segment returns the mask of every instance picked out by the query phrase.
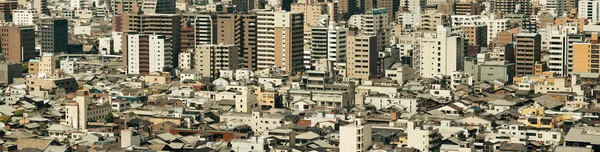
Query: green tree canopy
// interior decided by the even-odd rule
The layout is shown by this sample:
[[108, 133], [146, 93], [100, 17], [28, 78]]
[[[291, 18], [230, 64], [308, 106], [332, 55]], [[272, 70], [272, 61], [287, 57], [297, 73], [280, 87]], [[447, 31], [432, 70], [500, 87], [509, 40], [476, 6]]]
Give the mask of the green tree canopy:
[[108, 112], [110, 113], [105, 114], [104, 118], [105, 122], [109, 123], [113, 123], [114, 121], [114, 117], [112, 113], [113, 112]]

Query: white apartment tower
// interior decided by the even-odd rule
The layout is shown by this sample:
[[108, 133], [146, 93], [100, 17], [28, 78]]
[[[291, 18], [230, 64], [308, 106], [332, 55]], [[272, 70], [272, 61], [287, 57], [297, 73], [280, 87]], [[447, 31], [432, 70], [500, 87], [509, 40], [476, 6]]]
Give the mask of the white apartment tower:
[[579, 42], [583, 41], [582, 36], [572, 35], [577, 34], [578, 30], [577, 25], [569, 26], [557, 26], [547, 25], [546, 29], [542, 29], [539, 33], [541, 34], [542, 40], [542, 51], [549, 51], [548, 70], [559, 75], [565, 75], [572, 70], [573, 60], [573, 45], [575, 42]]
[[340, 127], [340, 143], [339, 147], [341, 152], [366, 152], [372, 143], [372, 127], [365, 124], [363, 119], [357, 118], [359, 119], [355, 119], [353, 123]]
[[39, 14], [36, 10], [20, 9], [15, 9], [17, 10], [13, 10], [13, 18], [12, 20], [15, 25], [35, 25], [35, 21], [39, 19]]
[[280, 67], [287, 73], [293, 73], [300, 70], [303, 66], [304, 26], [304, 17], [303, 13], [289, 12], [257, 12], [257, 68], [261, 69], [268, 68], [273, 66]]
[[162, 72], [172, 67], [172, 54], [170, 40], [162, 35], [152, 35], [136, 34], [127, 35], [127, 52], [128, 54], [127, 71], [128, 74], [147, 74], [158, 71]]
[[600, 5], [600, 1], [594, 0], [582, 0], [578, 2], [578, 18], [582, 18], [587, 20], [588, 22], [593, 24], [594, 23], [600, 22], [600, 17], [599, 19], [600, 14], [599, 5]]
[[416, 59], [413, 60], [420, 62], [419, 66], [417, 69], [422, 77], [429, 78], [433, 78], [438, 76], [447, 75], [451, 75], [454, 71], [458, 71], [462, 69], [463, 65], [464, 53], [464, 39], [459, 36], [451, 36], [451, 30], [449, 27], [437, 26], [437, 33], [424, 33], [423, 37], [420, 40], [420, 45], [419, 56], [414, 56]]
[[510, 27], [510, 20], [508, 19], [496, 19], [496, 17], [494, 13], [492, 13], [486, 18], [481, 19], [484, 21], [487, 26], [488, 31], [487, 32], [487, 41], [488, 45], [493, 44], [491, 43], [496, 43], [498, 33], [508, 30]]

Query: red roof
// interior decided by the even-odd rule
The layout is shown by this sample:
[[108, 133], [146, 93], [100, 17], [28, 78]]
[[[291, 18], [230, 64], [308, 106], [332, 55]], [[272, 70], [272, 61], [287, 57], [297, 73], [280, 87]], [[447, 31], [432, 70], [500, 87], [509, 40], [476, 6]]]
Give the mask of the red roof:
[[297, 123], [297, 125], [310, 126], [311, 126], [311, 120], [299, 120]]

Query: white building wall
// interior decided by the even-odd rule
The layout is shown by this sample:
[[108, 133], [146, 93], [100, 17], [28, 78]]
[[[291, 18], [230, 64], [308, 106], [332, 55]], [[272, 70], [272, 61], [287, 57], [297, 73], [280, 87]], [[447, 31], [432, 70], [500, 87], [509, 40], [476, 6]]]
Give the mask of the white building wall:
[[140, 73], [139, 68], [139, 35], [128, 35], [127, 39], [128, 41], [127, 48], [128, 46], [127, 57], [130, 58], [126, 60], [128, 60], [127, 67], [127, 73], [130, 74], [138, 74]]
[[35, 25], [35, 22], [38, 18], [39, 20], [39, 15], [37, 11], [35, 10], [30, 10], [20, 9], [16, 9], [18, 10], [13, 10], [13, 23], [16, 25]]
[[461, 37], [455, 36], [450, 36], [450, 28], [439, 26], [438, 25], [437, 34], [425, 35], [421, 40], [421, 54], [422, 58], [420, 60], [421, 64], [420, 65], [421, 69], [419, 69], [422, 77], [429, 78], [434, 78], [441, 75], [451, 75], [454, 71], [458, 71], [462, 69], [464, 58], [464, 41]]
[[364, 102], [367, 104], [369, 103], [373, 105], [378, 109], [385, 108], [391, 105], [396, 104], [397, 104], [406, 108], [405, 110], [410, 114], [414, 114], [417, 112], [418, 104], [417, 99], [413, 98], [399, 98], [379, 97], [366, 97]]
[[191, 69], [192, 67], [191, 62], [193, 55], [192, 57], [192, 53], [188, 52], [181, 52], [179, 55], [179, 65], [178, 67], [182, 69]]
[[340, 127], [340, 143], [339, 147], [341, 152], [366, 152], [371, 145], [372, 134], [372, 129], [370, 125], [365, 125], [360, 118], [353, 122], [355, 123]]
[[150, 72], [160, 71], [161, 72], [163, 71], [165, 66], [166, 66], [165, 58], [167, 54], [165, 48], [165, 42], [166, 44], [164, 37], [156, 35], [150, 35], [149, 42], [150, 51], [149, 52], [150, 61], [149, 68]]
[[588, 19], [586, 20], [590, 23], [596, 23], [600, 21], [600, 19], [598, 18], [600, 15], [599, 4], [600, 6], [600, 1], [592, 0], [582, 0], [578, 2], [578, 18]]
[[112, 37], [104, 37], [102, 38], [98, 38], [98, 50], [99, 50], [101, 54], [106, 55], [110, 55], [112, 49], [113, 49], [112, 45], [113, 41]]
[[496, 43], [498, 33], [508, 30], [510, 26], [510, 20], [506, 19], [496, 19], [494, 15], [490, 15], [489, 17], [481, 19], [486, 23], [488, 32], [487, 37], [487, 44]]
[[113, 45], [112, 44], [113, 50], [116, 53], [120, 53], [122, 48], [122, 32], [112, 32], [112, 39], [115, 41], [112, 41]]

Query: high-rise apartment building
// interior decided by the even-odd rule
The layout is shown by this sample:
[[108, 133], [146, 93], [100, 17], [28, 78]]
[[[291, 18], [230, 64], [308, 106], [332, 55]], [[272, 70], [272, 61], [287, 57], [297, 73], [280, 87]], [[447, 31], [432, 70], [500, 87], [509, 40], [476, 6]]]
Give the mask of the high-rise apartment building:
[[481, 13], [485, 8], [482, 4], [477, 1], [471, 0], [459, 0], [454, 2], [454, 9], [455, 15], [480, 15]]
[[595, 23], [600, 22], [600, 1], [592, 0], [582, 0], [578, 2], [578, 18], [587, 19], [588, 22], [591, 23]]
[[16, 1], [4, 1], [0, 2], [0, 20], [6, 22], [12, 22], [13, 18], [13, 10], [18, 9], [18, 2]]
[[127, 46], [126, 50], [128, 59], [126, 68], [128, 74], [139, 74], [146, 75], [152, 72], [162, 72], [168, 70], [172, 67], [173, 58], [170, 41], [166, 36], [160, 35], [132, 34], [128, 34], [126, 38], [125, 44], [123, 45]]
[[444, 75], [451, 75], [453, 72], [462, 70], [464, 59], [464, 39], [459, 36], [451, 36], [451, 29], [448, 27], [438, 26], [436, 33], [426, 33], [419, 39], [420, 49], [414, 53], [419, 55], [413, 55], [413, 60], [416, 61], [415, 68], [423, 78], [433, 78]]
[[487, 36], [487, 44], [497, 43], [497, 39], [498, 33], [502, 32], [506, 30], [510, 29], [510, 20], [506, 19], [497, 19], [495, 15], [493, 13], [486, 18], [481, 19], [484, 21], [487, 26], [487, 31], [488, 29]]
[[461, 26], [461, 30], [463, 30], [464, 31], [468, 46], [467, 55], [470, 56], [474, 56], [478, 53], [480, 52], [480, 48], [482, 47], [486, 47], [487, 45], [487, 26], [485, 25], [467, 25], [465, 26]]
[[339, 147], [340, 147], [339, 151], [350, 152], [366, 152], [372, 144], [372, 126], [365, 123], [363, 119], [359, 118], [355, 119], [353, 123], [344, 126], [340, 126], [340, 143]]
[[570, 26], [548, 26], [540, 32], [542, 40], [541, 45], [541, 50], [549, 52], [548, 65], [548, 71], [553, 72], [559, 75], [565, 75], [572, 71], [573, 57], [573, 44], [579, 42], [583, 42], [583, 35], [579, 35], [577, 26], [574, 25]]
[[195, 36], [196, 38], [195, 32], [195, 28], [191, 23], [190, 21], [184, 19], [184, 21], [182, 21], [181, 34], [181, 39], [180, 43], [181, 47], [181, 52], [182, 52], [190, 50], [194, 50], [196, 47], [196, 43]]
[[126, 51], [127, 45], [126, 39], [127, 35], [134, 34], [159, 35], [164, 35], [170, 42], [172, 54], [172, 59], [173, 65], [177, 65], [178, 59], [178, 55], [180, 50], [181, 34], [181, 15], [161, 14], [123, 14], [123, 23], [122, 50], [125, 51], [121, 53], [124, 67], [127, 67], [128, 54]]
[[311, 63], [316, 62], [321, 59], [326, 59], [333, 62], [344, 62], [346, 58], [346, 48], [347, 28], [331, 25], [327, 27], [312, 27], [312, 39], [311, 46], [312, 44], [311, 59]]
[[64, 52], [68, 52], [68, 20], [63, 18], [45, 18], [40, 20], [39, 25], [38, 23], [39, 36], [41, 40], [41, 52], [45, 53]]
[[237, 12], [244, 13], [254, 9], [257, 8], [256, 4], [254, 4], [259, 2], [256, 0], [231, 0], [231, 4], [234, 5], [236, 10], [234, 11]]
[[201, 73], [203, 77], [215, 78], [216, 74], [221, 70], [234, 70], [239, 68], [239, 56], [238, 50], [239, 50], [238, 46], [234, 45], [214, 44], [205, 44], [197, 47], [197, 49], [194, 53], [194, 57], [195, 63], [194, 68]]
[[592, 73], [600, 73], [600, 44], [596, 43], [575, 43], [574, 46], [573, 58], [576, 59], [573, 63], [573, 71], [571, 72]]
[[347, 35], [346, 51], [346, 66], [347, 78], [356, 79], [369, 80], [369, 77], [377, 75], [378, 65], [377, 61], [378, 55], [378, 49], [377, 37], [374, 35], [365, 35], [359, 34], [358, 29], [350, 29]]
[[353, 15], [348, 22], [349, 26], [358, 28], [359, 32], [364, 35], [372, 35], [377, 36], [378, 50], [384, 50], [385, 46], [389, 46], [390, 39], [392, 32], [393, 27], [389, 23], [387, 12], [385, 9], [372, 9], [370, 13], [359, 15]]
[[496, 0], [491, 2], [491, 10], [495, 10], [501, 12], [499, 13], [508, 14], [531, 14], [533, 10], [531, 5], [532, 5], [530, 0]]
[[423, 12], [427, 6], [427, 1], [425, 0], [401, 0], [400, 9], [404, 11], [407, 11], [411, 13], [419, 14]]
[[349, 17], [356, 14], [360, 14], [361, 11], [357, 8], [357, 0], [338, 0], [338, 4], [337, 2], [339, 8], [342, 12], [344, 20], [345, 19], [351, 18]]
[[189, 21], [194, 28], [195, 36], [195, 41], [196, 39], [195, 45], [197, 46], [205, 44], [216, 44], [217, 42], [217, 34], [216, 36], [217, 28], [217, 16], [214, 14], [183, 14], [184, 19]]
[[451, 18], [449, 15], [441, 13], [429, 13], [425, 14], [421, 14], [420, 21], [420, 25], [418, 28], [419, 31], [426, 32], [435, 32], [436, 29], [437, 31], [437, 26], [440, 25], [445, 26], [449, 26], [450, 24]]
[[120, 15], [128, 13], [135, 13], [141, 11], [142, 0], [112, 0], [110, 9], [115, 9], [111, 11], [116, 15]]
[[175, 14], [176, 12], [176, 0], [143, 0], [142, 5], [142, 12], [146, 14]]
[[304, 13], [304, 36], [305, 42], [310, 42], [311, 38], [311, 28], [314, 26], [319, 26], [321, 21], [321, 15], [329, 13], [328, 12], [328, 10], [327, 3], [295, 3], [291, 5], [291, 12], [295, 12]]
[[48, 8], [48, 4], [47, 0], [33, 0], [33, 7], [38, 13], [43, 14], [48, 16], [52, 15], [50, 13], [50, 10]]
[[304, 32], [304, 17], [303, 13], [291, 12], [257, 12], [257, 68], [262, 69], [272, 67], [272, 66], [281, 67], [286, 73], [291, 74], [300, 71], [303, 66], [303, 54], [304, 38], [303, 40]]
[[36, 22], [39, 18], [39, 15], [37, 11], [35, 10], [17, 9], [15, 10], [13, 10], [13, 18], [12, 20], [15, 25], [35, 25], [35, 20]]
[[[218, 17], [216, 22], [217, 26], [216, 35], [217, 40], [216, 43], [219, 44], [235, 45], [239, 47], [240, 48], [242, 48], [243, 33], [243, 27], [241, 15], [237, 14], [220, 14], [216, 16]], [[239, 52], [242, 53], [244, 52]]]
[[577, 9], [577, 5], [578, 0], [548, 0], [546, 3], [546, 9], [549, 10], [553, 11], [556, 15], [566, 17], [564, 15], [573, 9]]
[[5, 24], [6, 25], [0, 26], [1, 53], [3, 53], [6, 60], [10, 62], [17, 63], [26, 62], [36, 57], [35, 48], [35, 31], [33, 26], [25, 26]]
[[253, 14], [243, 14], [242, 16], [241, 14], [242, 24], [242, 30], [243, 35], [242, 40], [242, 49], [241, 53], [243, 57], [243, 67], [252, 70], [256, 70], [257, 66], [257, 16]]
[[534, 33], [519, 33], [516, 38], [515, 55], [516, 60], [515, 71], [516, 69], [515, 75], [525, 75], [534, 74], [534, 67], [536, 63], [540, 61], [541, 57], [541, 35]]

